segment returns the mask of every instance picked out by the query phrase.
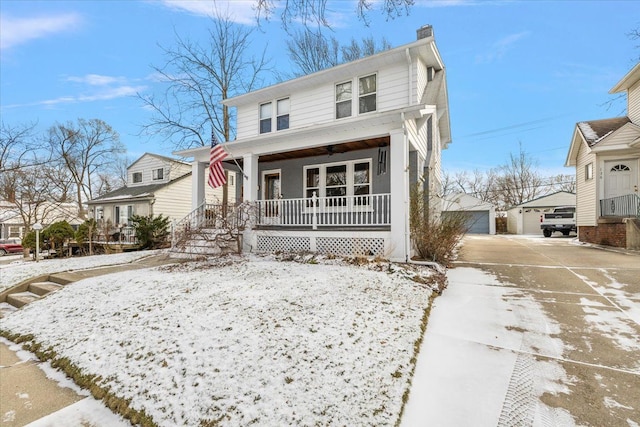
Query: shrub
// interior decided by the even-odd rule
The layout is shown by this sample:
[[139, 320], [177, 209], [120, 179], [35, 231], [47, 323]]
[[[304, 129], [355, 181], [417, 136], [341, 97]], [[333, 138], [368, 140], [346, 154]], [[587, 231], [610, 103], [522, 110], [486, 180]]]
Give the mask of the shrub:
[[156, 216], [145, 216], [133, 215], [130, 219], [135, 229], [135, 235], [140, 245], [141, 249], [154, 249], [164, 247], [167, 245], [168, 241], [169, 231], [168, 232], [170, 222], [169, 218], [162, 215]]
[[412, 243], [418, 255], [421, 259], [447, 265], [454, 259], [456, 247], [467, 231], [467, 215], [461, 212], [442, 215], [438, 212], [439, 201], [434, 198], [425, 198], [425, 191], [416, 185], [411, 189], [410, 210], [410, 227]]
[[55, 223], [54, 223], [42, 231], [43, 238], [48, 240], [52, 248], [63, 248], [64, 244], [75, 236], [75, 232], [71, 226], [67, 221], [60, 221]]

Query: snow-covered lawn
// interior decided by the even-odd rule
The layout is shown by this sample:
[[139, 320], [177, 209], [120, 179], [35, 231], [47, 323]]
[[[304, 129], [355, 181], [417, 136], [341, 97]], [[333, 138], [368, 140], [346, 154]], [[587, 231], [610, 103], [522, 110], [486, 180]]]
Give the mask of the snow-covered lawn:
[[41, 275], [63, 272], [73, 270], [77, 270], [129, 263], [148, 256], [159, 253], [161, 251], [138, 251], [126, 253], [57, 259], [48, 259], [37, 262], [30, 259], [14, 257], [16, 260], [8, 264], [0, 265], [0, 291], [15, 285], [27, 279]]
[[85, 373], [101, 376], [99, 384], [123, 399], [130, 399], [132, 408], [145, 411], [159, 426], [194, 425], [216, 420], [223, 426], [257, 425], [266, 426], [301, 425], [395, 425], [413, 368], [414, 346], [421, 334], [422, 323], [431, 293], [429, 287], [410, 279], [417, 273], [381, 262], [359, 267], [336, 260], [321, 260], [318, 264], [254, 257], [234, 258], [118, 273], [77, 282], [4, 318], [1, 329], [12, 333], [33, 334], [36, 341], [54, 349], [58, 357], [66, 357]]

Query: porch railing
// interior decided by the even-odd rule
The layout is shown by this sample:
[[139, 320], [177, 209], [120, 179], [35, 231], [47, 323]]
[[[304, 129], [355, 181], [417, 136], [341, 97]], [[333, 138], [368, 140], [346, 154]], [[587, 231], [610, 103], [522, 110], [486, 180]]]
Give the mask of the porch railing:
[[296, 226], [316, 228], [326, 226], [389, 226], [391, 221], [390, 215], [391, 211], [390, 194], [378, 194], [332, 197], [317, 197], [315, 194], [310, 198], [260, 200], [256, 201], [257, 226]]
[[633, 217], [640, 218], [640, 196], [637, 194], [629, 194], [627, 195], [600, 200], [600, 216]]
[[173, 247], [192, 232], [202, 228], [223, 229], [237, 229], [242, 227], [246, 220], [243, 213], [243, 210], [232, 204], [225, 205], [221, 204], [212, 204], [204, 203], [195, 209], [181, 220], [172, 224], [171, 229], [171, 239]]

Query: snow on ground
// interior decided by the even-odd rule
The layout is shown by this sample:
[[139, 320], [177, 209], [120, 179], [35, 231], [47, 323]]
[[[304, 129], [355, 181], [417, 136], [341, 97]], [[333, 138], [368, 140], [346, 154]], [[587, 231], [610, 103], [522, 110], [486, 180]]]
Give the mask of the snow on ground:
[[67, 357], [84, 372], [102, 376], [101, 384], [123, 399], [131, 399], [131, 407], [144, 410], [160, 426], [197, 425], [206, 420], [221, 420], [219, 425], [232, 426], [252, 424], [267, 426], [298, 425], [395, 425], [412, 368], [411, 359], [431, 290], [409, 278], [410, 274], [389, 264], [374, 264], [368, 268], [332, 262], [316, 264], [278, 261], [272, 258], [251, 257], [224, 263], [195, 263], [115, 274], [79, 281], [4, 318], [2, 328], [14, 333], [33, 334], [37, 341], [54, 348], [59, 357]]
[[[448, 271], [449, 284], [447, 290], [435, 300], [419, 355], [410, 396], [406, 407], [401, 426], [411, 427], [430, 425], [468, 425], [470, 419], [475, 426], [548, 425], [575, 426], [569, 413], [564, 410], [546, 407], [538, 398], [544, 393], [568, 392], [566, 373], [558, 362], [536, 360], [533, 354], [542, 354], [560, 359], [563, 351], [563, 341], [551, 337], [559, 331], [559, 326], [545, 315], [539, 304], [516, 288], [502, 283], [495, 277], [478, 269], [457, 267]], [[549, 424], [548, 420], [555, 420], [556, 424]]]
[[9, 264], [0, 265], [0, 291], [8, 288], [30, 278], [41, 275], [106, 266], [130, 263], [142, 258], [159, 253], [159, 251], [136, 251], [124, 253], [105, 255], [99, 255], [58, 259], [47, 259], [36, 262], [30, 259], [19, 258]]

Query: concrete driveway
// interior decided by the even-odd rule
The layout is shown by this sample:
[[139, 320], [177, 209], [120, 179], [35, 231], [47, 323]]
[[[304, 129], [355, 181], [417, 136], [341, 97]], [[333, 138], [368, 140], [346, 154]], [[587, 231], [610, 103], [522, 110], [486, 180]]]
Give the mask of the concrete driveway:
[[[414, 382], [402, 425], [408, 427], [433, 425], [518, 426], [559, 426], [572, 425], [636, 427], [640, 425], [640, 254], [616, 252], [578, 244], [574, 238], [525, 236], [466, 236], [458, 260], [448, 274], [449, 286], [434, 304], [416, 368]], [[446, 403], [446, 395], [456, 403]]]

